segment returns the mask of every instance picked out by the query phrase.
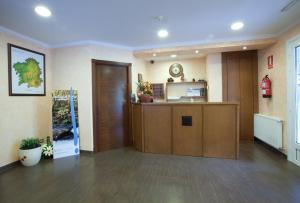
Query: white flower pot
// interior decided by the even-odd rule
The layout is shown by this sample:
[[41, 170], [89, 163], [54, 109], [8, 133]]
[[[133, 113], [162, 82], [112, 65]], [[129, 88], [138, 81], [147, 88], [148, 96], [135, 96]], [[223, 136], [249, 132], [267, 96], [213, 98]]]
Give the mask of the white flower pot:
[[37, 147], [37, 148], [26, 150], [19, 150], [19, 158], [21, 162], [24, 166], [31, 166], [35, 165], [40, 161], [41, 157], [42, 150], [41, 147]]

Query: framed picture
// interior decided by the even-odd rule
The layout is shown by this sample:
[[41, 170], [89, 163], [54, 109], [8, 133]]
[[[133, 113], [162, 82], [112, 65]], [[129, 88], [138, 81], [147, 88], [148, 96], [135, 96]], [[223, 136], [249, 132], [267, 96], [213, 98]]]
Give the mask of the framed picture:
[[8, 43], [8, 70], [9, 92], [9, 96], [45, 96], [46, 94], [45, 61], [45, 54], [14, 45]]
[[138, 82], [142, 82], [143, 80], [142, 74], [140, 73], [138, 73]]

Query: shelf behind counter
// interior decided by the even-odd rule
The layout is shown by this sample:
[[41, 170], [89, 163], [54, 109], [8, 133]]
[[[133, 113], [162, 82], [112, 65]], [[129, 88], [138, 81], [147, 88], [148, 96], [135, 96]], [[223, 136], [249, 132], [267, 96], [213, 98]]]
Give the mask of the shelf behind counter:
[[142, 152], [149, 153], [170, 154], [211, 157], [237, 159], [239, 152], [239, 103], [227, 102], [158, 102], [156, 103], [136, 103], [132, 104], [132, 131], [135, 148]]

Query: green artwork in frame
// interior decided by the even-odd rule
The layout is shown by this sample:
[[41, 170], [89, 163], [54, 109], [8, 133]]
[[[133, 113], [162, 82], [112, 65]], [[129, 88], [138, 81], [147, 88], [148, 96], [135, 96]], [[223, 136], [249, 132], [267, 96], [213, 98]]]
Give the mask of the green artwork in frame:
[[9, 77], [8, 75], [9, 87], [9, 96], [46, 96], [45, 66], [45, 54], [14, 45], [8, 43], [8, 69]]

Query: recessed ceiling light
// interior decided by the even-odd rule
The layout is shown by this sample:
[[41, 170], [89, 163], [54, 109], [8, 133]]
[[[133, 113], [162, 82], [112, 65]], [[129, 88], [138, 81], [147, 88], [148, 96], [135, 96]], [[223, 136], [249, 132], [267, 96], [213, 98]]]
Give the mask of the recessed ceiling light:
[[166, 38], [169, 34], [167, 30], [163, 29], [159, 30], [157, 33], [158, 37], [162, 38]]
[[235, 22], [231, 24], [231, 29], [234, 30], [239, 30], [243, 28], [244, 27], [244, 23], [239, 21], [240, 22]]
[[198, 54], [199, 52], [199, 50], [195, 50], [195, 53]]
[[49, 17], [51, 16], [51, 12], [47, 7], [43, 6], [36, 6], [35, 8], [35, 12], [39, 15], [43, 17]]
[[176, 56], [178, 55], [173, 54], [169, 57], [174, 58], [178, 57]]
[[156, 53], [153, 53], [153, 57], [156, 57], [157, 56]]
[[243, 46], [242, 50], [243, 48], [243, 50], [247, 50], [247, 46]]

